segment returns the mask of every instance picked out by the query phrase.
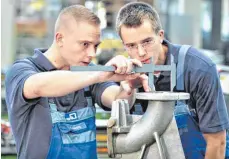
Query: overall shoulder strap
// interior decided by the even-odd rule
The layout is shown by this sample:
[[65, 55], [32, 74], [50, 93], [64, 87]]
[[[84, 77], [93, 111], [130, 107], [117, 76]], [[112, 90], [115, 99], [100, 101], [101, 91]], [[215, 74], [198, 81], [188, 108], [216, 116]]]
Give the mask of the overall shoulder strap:
[[91, 91], [89, 86], [87, 87], [85, 87], [84, 90], [84, 94], [87, 100], [89, 106], [94, 106], [95, 104], [95, 103], [92, 97]]
[[90, 87], [89, 86], [84, 88], [84, 93], [85, 97], [92, 97], [91, 90], [90, 92]]
[[179, 50], [178, 58], [177, 71], [177, 79], [176, 90], [183, 91], [184, 91], [184, 67], [185, 57], [188, 50], [191, 46], [189, 45], [182, 45], [180, 49]]

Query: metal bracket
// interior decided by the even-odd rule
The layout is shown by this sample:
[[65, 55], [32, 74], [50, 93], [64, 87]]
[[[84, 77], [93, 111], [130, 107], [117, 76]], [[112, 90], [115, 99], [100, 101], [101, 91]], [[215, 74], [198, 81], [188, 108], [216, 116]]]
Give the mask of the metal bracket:
[[141, 147], [141, 152], [139, 156], [139, 159], [143, 159], [146, 149], [146, 144]]
[[107, 141], [108, 153], [109, 157], [114, 158], [116, 157], [114, 151], [113, 147], [114, 149], [113, 143], [114, 145], [113, 141], [114, 143], [113, 136], [113, 131], [112, 129], [115, 124], [116, 124], [116, 120], [112, 118], [111, 117], [108, 121], [107, 126]]
[[161, 159], [166, 159], [166, 158], [161, 142], [159, 136], [157, 132], [154, 132], [154, 136], [158, 147], [159, 155]]

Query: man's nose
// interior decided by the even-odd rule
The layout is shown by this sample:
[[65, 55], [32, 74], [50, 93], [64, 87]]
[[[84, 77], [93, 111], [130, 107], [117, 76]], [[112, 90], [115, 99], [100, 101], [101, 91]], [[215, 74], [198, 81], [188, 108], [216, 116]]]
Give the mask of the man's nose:
[[146, 55], [146, 51], [145, 50], [141, 44], [138, 44], [138, 53], [140, 57], [142, 57]]
[[96, 55], [96, 48], [92, 47], [88, 50], [88, 56], [94, 58]]

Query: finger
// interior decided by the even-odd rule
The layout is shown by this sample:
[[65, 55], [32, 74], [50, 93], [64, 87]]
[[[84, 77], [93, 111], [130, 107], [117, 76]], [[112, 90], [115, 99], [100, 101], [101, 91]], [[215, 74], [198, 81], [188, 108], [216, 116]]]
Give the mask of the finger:
[[123, 62], [122, 70], [121, 74], [127, 74], [128, 64], [126, 59], [124, 59]]
[[135, 65], [140, 66], [138, 67], [142, 67], [142, 65], [141, 61], [140, 61], [136, 59], [131, 59], [131, 62]]
[[150, 92], [151, 91], [151, 87], [150, 89], [148, 81], [148, 76], [147, 76], [144, 74], [140, 76], [141, 82], [145, 91], [146, 92]]
[[134, 64], [133, 63], [131, 60], [127, 60], [127, 67], [126, 72], [127, 74], [131, 74], [133, 67]]
[[121, 58], [117, 56], [117, 57], [112, 58], [112, 59], [105, 64], [105, 66], [114, 66], [115, 67], [115, 71], [113, 71], [117, 74], [121, 74], [123, 66], [125, 66], [125, 64], [122, 59], [123, 58]]
[[125, 69], [126, 64], [124, 60], [119, 59], [118, 61], [117, 59], [116, 65], [117, 69], [116, 67], [115, 73], [119, 74], [123, 74], [123, 69]]

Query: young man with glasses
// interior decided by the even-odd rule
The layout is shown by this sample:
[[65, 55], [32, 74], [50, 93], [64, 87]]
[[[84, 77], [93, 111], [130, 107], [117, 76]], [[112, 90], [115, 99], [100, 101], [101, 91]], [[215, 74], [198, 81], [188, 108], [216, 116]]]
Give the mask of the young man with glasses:
[[[197, 158], [216, 159], [221, 159], [225, 158], [226, 135], [226, 131], [229, 127], [229, 121], [224, 98], [215, 64], [196, 49], [192, 47], [188, 49], [185, 59], [184, 66], [184, 91], [190, 93], [190, 99], [188, 102], [189, 107], [195, 110], [197, 116], [196, 120], [199, 130], [204, 142], [206, 141], [204, 151], [197, 146], [190, 150], [185, 149], [191, 144], [189, 143], [182, 142], [186, 158]], [[126, 5], [121, 8], [118, 14], [116, 24], [116, 28], [130, 57], [140, 60], [143, 63], [150, 63], [150, 58], [153, 57], [153, 63], [157, 65], [169, 65], [171, 56], [172, 54], [174, 56], [174, 60], [177, 61], [180, 47], [180, 45], [175, 45], [164, 39], [164, 35], [158, 13], [153, 7], [147, 4], [139, 2], [134, 2]], [[158, 76], [154, 82], [156, 91], [170, 91], [170, 74], [167, 72], [157, 72]]]

